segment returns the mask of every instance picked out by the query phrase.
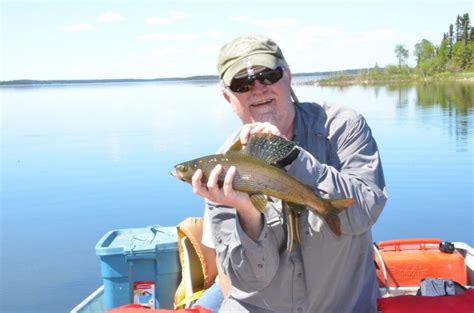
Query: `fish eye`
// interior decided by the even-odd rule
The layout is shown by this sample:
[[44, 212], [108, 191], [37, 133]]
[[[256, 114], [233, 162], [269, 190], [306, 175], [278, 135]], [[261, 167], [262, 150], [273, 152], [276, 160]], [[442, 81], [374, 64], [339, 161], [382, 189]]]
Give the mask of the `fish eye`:
[[187, 172], [188, 168], [186, 165], [179, 165], [178, 168], [179, 171], [183, 172]]

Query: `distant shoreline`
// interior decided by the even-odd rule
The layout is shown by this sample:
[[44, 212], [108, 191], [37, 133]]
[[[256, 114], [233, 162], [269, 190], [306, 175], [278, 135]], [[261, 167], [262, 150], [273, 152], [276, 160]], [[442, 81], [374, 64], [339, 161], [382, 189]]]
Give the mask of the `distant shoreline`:
[[[42, 80], [24, 79], [16, 80], [0, 81], [0, 87], [7, 86], [31, 86], [54, 85], [90, 84], [125, 83], [159, 82], [188, 81], [201, 81], [218, 82], [219, 78], [217, 75], [200, 75], [202, 76], [180, 77], [157, 78], [151, 79], [137, 79], [133, 78], [115, 79], [96, 79], [74, 80]], [[301, 77], [328, 76], [341, 75], [341, 73], [352, 75], [354, 75], [368, 70], [366, 69], [349, 69], [351, 70], [302, 73], [294, 73], [292, 77]]]
[[165, 78], [145, 79], [134, 79], [130, 78], [118, 79], [96, 79], [74, 80], [38, 80], [24, 79], [20, 80], [0, 81], [0, 87], [5, 86], [28, 86], [51, 85], [68, 85], [91, 84], [99, 84], [122, 83], [134, 83], [153, 82], [176, 81], [217, 81], [218, 77], [216, 76], [195, 76], [191, 77], [182, 78], [178, 77]]
[[317, 81], [308, 81], [303, 84], [312, 85], [317, 84], [320, 86], [337, 86], [360, 85], [374, 85], [398, 83], [408, 83], [431, 82], [447, 82], [451, 81], [473, 83], [474, 81], [474, 72], [446, 73], [439, 73], [428, 76], [421, 76], [415, 73], [412, 73], [404, 75], [396, 75], [386, 74], [382, 73], [360, 73], [356, 75], [342, 75], [327, 77]]

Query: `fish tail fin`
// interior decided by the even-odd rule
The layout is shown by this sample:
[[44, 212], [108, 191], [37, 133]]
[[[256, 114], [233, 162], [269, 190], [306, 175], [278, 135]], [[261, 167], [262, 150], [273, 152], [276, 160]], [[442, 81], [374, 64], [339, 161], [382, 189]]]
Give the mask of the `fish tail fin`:
[[326, 222], [330, 229], [339, 237], [342, 233], [341, 228], [341, 224], [339, 216], [338, 216], [344, 209], [353, 204], [354, 200], [355, 199], [349, 198], [348, 199], [328, 200], [325, 201], [326, 211], [321, 214], [323, 218]]

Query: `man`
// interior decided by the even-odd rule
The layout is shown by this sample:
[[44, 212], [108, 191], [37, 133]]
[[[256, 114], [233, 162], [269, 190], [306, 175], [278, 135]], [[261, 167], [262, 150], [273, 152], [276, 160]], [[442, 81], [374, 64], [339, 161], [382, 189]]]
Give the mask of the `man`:
[[[254, 35], [237, 38], [222, 47], [218, 60], [218, 66], [223, 96], [243, 123], [243, 127], [221, 147], [220, 152], [225, 151], [236, 138], [245, 144], [252, 133], [272, 133], [294, 141], [300, 151], [285, 167], [288, 173], [311, 187], [318, 196], [329, 199], [354, 198], [355, 203], [340, 213], [342, 236], [336, 236], [319, 216], [311, 210], [304, 210], [296, 214], [296, 237], [290, 229], [286, 213], [280, 201], [269, 202], [264, 215], [256, 210], [246, 193], [238, 192], [232, 188], [232, 182], [237, 170], [233, 166], [226, 172], [223, 186], [219, 187], [217, 179], [222, 170], [220, 164], [213, 169], [206, 184], [202, 184], [202, 172], [198, 171], [193, 177], [193, 192], [207, 199], [205, 222], [208, 229], [203, 238], [203, 243], [214, 247], [220, 264], [232, 283], [230, 295], [221, 305], [221, 312], [289, 312], [354, 313], [377, 312], [376, 305], [378, 290], [373, 262], [371, 227], [380, 215], [387, 198], [382, 168], [376, 143], [364, 118], [352, 110], [313, 103], [298, 103], [291, 87], [291, 73], [280, 49], [275, 42], [264, 36]], [[288, 242], [289, 238], [296, 238], [292, 244]]]

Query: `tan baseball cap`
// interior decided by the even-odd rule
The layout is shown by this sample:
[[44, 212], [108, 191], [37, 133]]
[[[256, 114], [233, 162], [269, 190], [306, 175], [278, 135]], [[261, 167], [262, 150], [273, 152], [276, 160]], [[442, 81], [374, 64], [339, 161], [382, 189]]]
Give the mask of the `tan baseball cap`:
[[226, 85], [230, 85], [232, 78], [242, 69], [254, 66], [264, 66], [268, 68], [275, 69], [278, 65], [280, 60], [284, 60], [284, 57], [280, 48], [272, 39], [262, 35], [246, 35], [238, 37], [224, 45], [220, 51], [217, 62], [217, 67], [220, 77]]

